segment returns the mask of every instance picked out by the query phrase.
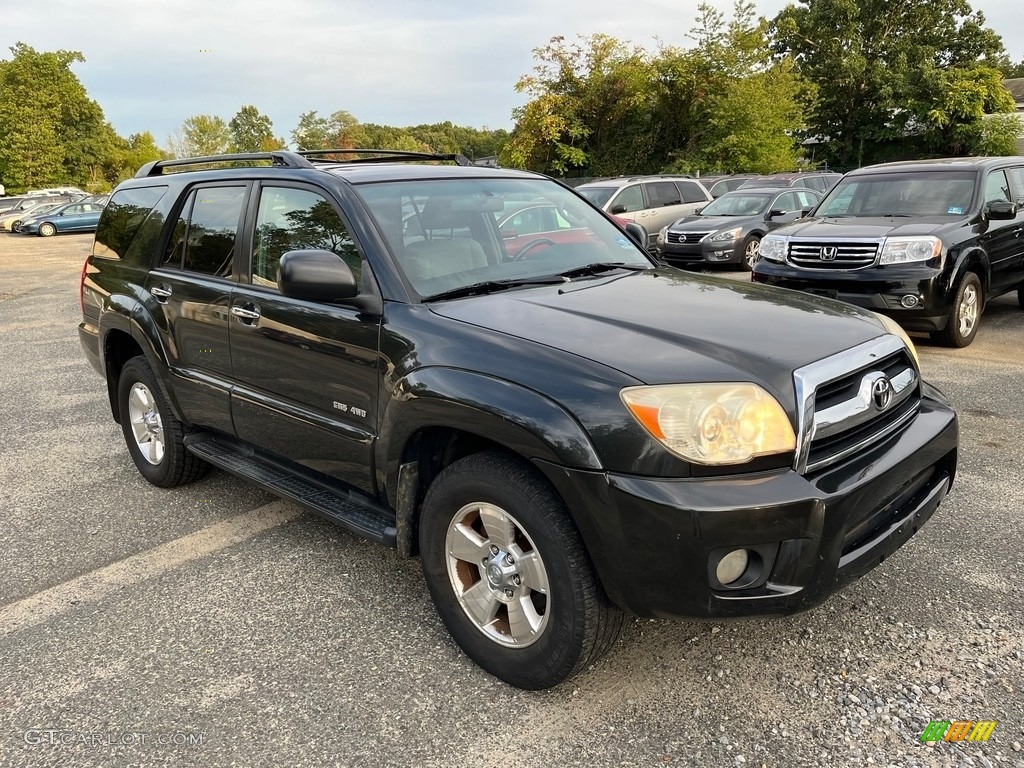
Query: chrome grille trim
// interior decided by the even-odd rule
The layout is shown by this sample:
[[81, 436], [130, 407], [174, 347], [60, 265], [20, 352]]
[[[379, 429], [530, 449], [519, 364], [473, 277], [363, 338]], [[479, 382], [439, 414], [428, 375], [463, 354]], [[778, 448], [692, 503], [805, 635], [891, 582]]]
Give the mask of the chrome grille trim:
[[712, 232], [678, 232], [667, 231], [666, 236], [667, 242], [675, 244], [695, 244], [700, 242], [706, 237]]
[[[831, 271], [845, 269], [856, 269], [872, 266], [875, 262], [882, 243], [881, 239], [832, 241], [789, 239], [787, 251], [787, 261], [797, 268]], [[831, 258], [822, 255], [827, 251]]]
[[[871, 392], [872, 386], [877, 378], [886, 375], [881, 371], [871, 371], [864, 374], [856, 397], [831, 407], [814, 413], [814, 438], [828, 437], [868, 422], [880, 414], [872, 405]], [[912, 367], [908, 367], [897, 376], [890, 380], [894, 394], [889, 410], [895, 409], [913, 393], [913, 386], [917, 381], [917, 375]]]
[[807, 464], [806, 471], [810, 472], [836, 463], [858, 452], [883, 439], [901, 428], [915, 417], [920, 410], [920, 403], [918, 402], [897, 420], [887, 425], [882, 429], [874, 433], [855, 444], [818, 461]]
[[[912, 365], [913, 379], [904, 386], [904, 401], [916, 388], [913, 384], [920, 380], [920, 373], [912, 356], [901, 338], [887, 334], [796, 370], [793, 375], [797, 402], [797, 425], [794, 470], [802, 474], [808, 471], [809, 455], [814, 438], [823, 436], [815, 432], [819, 425], [815, 412], [816, 395], [819, 388], [861, 369], [867, 369], [885, 358], [897, 353], [905, 352]], [[891, 433], [897, 428], [890, 424], [883, 434], [874, 433], [852, 449], [844, 449], [842, 458]], [[848, 422], [839, 426], [822, 426], [833, 435], [851, 428], [852, 424]], [[840, 459], [830, 456], [815, 463], [816, 468]], [[897, 425], [905, 424], [908, 419], [902, 419]], [[910, 412], [917, 413], [916, 407]], [[868, 418], [859, 423], [867, 423]]]

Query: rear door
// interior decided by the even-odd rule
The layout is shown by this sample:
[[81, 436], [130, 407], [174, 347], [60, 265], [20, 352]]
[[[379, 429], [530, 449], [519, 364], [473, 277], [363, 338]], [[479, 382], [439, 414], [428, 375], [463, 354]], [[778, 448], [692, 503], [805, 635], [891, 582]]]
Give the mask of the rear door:
[[1014, 253], [1010, 268], [1010, 278], [1007, 285], [1021, 285], [1024, 281], [1024, 165], [1007, 168], [1007, 174], [1010, 185], [1011, 196], [1018, 206], [1018, 214], [1014, 231], [1014, 242], [1012, 246]]
[[340, 207], [325, 190], [297, 183], [263, 182], [250, 205], [248, 232], [250, 258], [244, 279], [235, 287], [230, 304], [230, 337], [235, 387], [231, 401], [236, 435], [267, 451], [372, 492], [372, 451], [375, 437], [379, 374], [378, 340], [381, 318], [348, 305], [300, 300], [283, 296], [276, 287], [279, 258], [289, 250], [318, 249], [332, 251], [345, 261], [363, 286], [373, 279]]
[[171, 215], [176, 218], [159, 265], [149, 273], [145, 286], [151, 302], [172, 373], [172, 382], [186, 421], [228, 433], [233, 433], [229, 397], [232, 373], [228, 334], [229, 301], [237, 276], [233, 266], [248, 184], [242, 182], [195, 186], [184, 197], [184, 201]]

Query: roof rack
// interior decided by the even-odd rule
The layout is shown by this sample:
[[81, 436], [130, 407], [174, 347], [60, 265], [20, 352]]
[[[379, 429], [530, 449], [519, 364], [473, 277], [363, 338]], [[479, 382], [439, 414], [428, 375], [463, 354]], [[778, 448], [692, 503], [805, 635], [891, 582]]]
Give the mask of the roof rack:
[[449, 161], [461, 166], [471, 166], [476, 164], [461, 154], [455, 153], [451, 154], [431, 153], [398, 150], [363, 148], [337, 148], [333, 149], [300, 150], [294, 154], [306, 157], [313, 157], [331, 154], [366, 155], [374, 155], [365, 157], [358, 157], [347, 160], [321, 158], [319, 162], [342, 163], [359, 163], [392, 162], [399, 160], [420, 160]]
[[220, 155], [155, 161], [143, 165], [135, 175], [135, 179], [162, 175], [166, 168], [185, 166], [218, 164], [226, 162], [241, 161], [253, 161], [270, 160], [273, 166], [297, 168], [313, 168], [312, 164], [298, 153], [288, 151], [224, 154]]

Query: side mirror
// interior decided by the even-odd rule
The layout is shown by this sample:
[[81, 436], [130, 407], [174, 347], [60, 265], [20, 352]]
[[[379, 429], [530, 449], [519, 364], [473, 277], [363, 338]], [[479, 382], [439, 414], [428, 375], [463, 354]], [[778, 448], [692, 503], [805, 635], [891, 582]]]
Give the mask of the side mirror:
[[704, 207], [702, 207], [695, 209], [694, 213], [698, 215], [701, 214], [706, 206]]
[[281, 256], [278, 269], [278, 287], [283, 295], [294, 298], [312, 301], [329, 301], [352, 298], [358, 295], [359, 291], [354, 275], [346, 262], [335, 253], [324, 250], [300, 250], [287, 252]]
[[813, 209], [813, 207], [808, 207], [810, 208], [806, 208], [802, 209], [800, 213], [801, 217], [805, 217], [809, 215]]
[[1015, 203], [1007, 201], [994, 201], [987, 204], [986, 211], [989, 219], [998, 220], [1008, 220], [1013, 219], [1017, 216], [1018, 209]]
[[627, 206], [620, 204], [611, 207], [609, 212], [614, 215], [625, 213], [627, 212]]
[[639, 246], [646, 251], [648, 250], [648, 236], [646, 230], [640, 225], [634, 222], [628, 222], [624, 228], [628, 236]]

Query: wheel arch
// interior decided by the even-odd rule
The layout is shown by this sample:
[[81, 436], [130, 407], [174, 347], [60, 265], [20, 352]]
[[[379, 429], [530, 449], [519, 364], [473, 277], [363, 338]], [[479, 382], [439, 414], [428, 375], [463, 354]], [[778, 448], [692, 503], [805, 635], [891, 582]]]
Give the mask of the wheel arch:
[[412, 374], [398, 384], [382, 421], [377, 460], [378, 483], [396, 513], [400, 554], [414, 555], [419, 507], [427, 488], [440, 471], [462, 457], [487, 450], [502, 451], [532, 465], [534, 460], [589, 469], [600, 469], [600, 461], [586, 431], [569, 413], [545, 396], [516, 384], [481, 374], [461, 370], [430, 368]]

